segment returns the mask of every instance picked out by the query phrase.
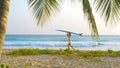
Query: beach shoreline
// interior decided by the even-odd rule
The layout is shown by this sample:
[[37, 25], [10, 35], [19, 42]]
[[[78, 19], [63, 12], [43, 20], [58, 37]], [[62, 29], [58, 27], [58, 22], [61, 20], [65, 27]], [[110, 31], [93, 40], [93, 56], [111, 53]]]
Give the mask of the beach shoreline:
[[41, 55], [30, 55], [24, 56], [12, 57], [5, 54], [11, 51], [15, 50], [17, 49], [4, 49], [3, 52], [2, 58], [0, 58], [0, 62], [1, 60], [0, 64], [6, 64], [13, 68], [26, 68], [24, 67], [31, 68], [89, 68], [87, 67], [92, 68], [119, 68], [120, 66], [120, 57], [97, 57], [90, 59], [92, 58], [87, 58], [89, 59], [78, 57], [80, 58], [72, 57], [74, 58], [69, 58], [58, 55], [43, 55], [45, 54]]
[[[110, 46], [100, 46], [86, 47], [74, 47], [74, 46], [72, 47], [76, 50], [89, 51], [94, 51], [98, 50], [103, 51], [111, 50], [116, 51], [120, 51], [120, 47], [119, 49], [120, 45], [112, 45]], [[40, 49], [48, 49], [57, 50], [61, 49], [65, 50], [67, 47], [68, 46], [64, 47], [34, 47], [30, 46], [32, 47], [4, 47], [5, 50], [10, 50], [23, 49], [29, 49], [27, 48], [31, 49], [35, 49], [37, 48]]]
[[[19, 35], [7, 35], [4, 43], [4, 48], [10, 49], [9, 48], [13, 49], [24, 48], [36, 48], [43, 49], [47, 48], [52, 49], [66, 49], [67, 47], [68, 41], [65, 35], [23, 35], [25, 36]], [[83, 36], [79, 38], [77, 37], [79, 36], [73, 36], [71, 40], [72, 45], [75, 49], [84, 50], [109, 50], [107, 49], [116, 50], [120, 50], [120, 36], [108, 36], [110, 35], [105, 36], [101, 36], [101, 40], [98, 41], [91, 36], [87, 35], [89, 36], [84, 35], [86, 36]]]

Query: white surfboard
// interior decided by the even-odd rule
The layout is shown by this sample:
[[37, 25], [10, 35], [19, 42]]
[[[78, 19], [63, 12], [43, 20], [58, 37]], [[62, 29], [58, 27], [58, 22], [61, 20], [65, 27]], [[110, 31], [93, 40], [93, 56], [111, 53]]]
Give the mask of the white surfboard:
[[71, 32], [73, 31], [61, 30], [57, 30], [55, 31], [65, 32], [69, 32], [69, 33], [77, 35], [82, 36], [82, 33], [78, 34], [80, 33]]

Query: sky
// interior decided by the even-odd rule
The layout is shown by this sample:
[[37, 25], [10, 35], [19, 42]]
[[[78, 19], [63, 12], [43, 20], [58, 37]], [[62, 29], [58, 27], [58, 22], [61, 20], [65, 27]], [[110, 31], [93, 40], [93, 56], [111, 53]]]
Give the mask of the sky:
[[[11, 0], [10, 9], [8, 24], [7, 29], [7, 34], [12, 34], [16, 35], [14, 34], [22, 35], [20, 34], [25, 35], [57, 35], [66, 34], [64, 33], [55, 31], [55, 30], [62, 29], [72, 31], [78, 33], [83, 33], [85, 35], [89, 35], [91, 34], [91, 30], [90, 30], [88, 22], [84, 14], [83, 15], [82, 7], [81, 3], [75, 4], [77, 5], [73, 4], [72, 4], [66, 0], [61, 6], [61, 10], [58, 12], [57, 12], [55, 16], [52, 16], [50, 20], [46, 22], [46, 24], [42, 27], [37, 25], [32, 14], [32, 11], [30, 10], [26, 0]], [[98, 30], [100, 35], [120, 35], [120, 24], [119, 24], [120, 22], [116, 23], [117, 24], [109, 25], [105, 26], [105, 24], [104, 20], [100, 17], [99, 13], [95, 13], [95, 11], [93, 11], [97, 24]]]

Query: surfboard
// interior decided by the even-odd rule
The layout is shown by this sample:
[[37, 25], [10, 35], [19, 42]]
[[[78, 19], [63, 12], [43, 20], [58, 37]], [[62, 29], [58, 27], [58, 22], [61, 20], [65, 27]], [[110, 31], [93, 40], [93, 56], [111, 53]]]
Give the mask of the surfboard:
[[57, 30], [55, 31], [65, 32], [69, 32], [69, 33], [77, 35], [82, 36], [82, 33], [78, 34], [80, 33], [71, 32], [73, 31], [61, 30]]

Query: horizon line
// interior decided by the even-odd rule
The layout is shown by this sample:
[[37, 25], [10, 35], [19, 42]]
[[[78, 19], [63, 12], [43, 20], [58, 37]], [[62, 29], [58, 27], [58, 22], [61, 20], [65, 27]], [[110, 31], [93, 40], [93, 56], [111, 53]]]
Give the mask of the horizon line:
[[[30, 35], [30, 36], [33, 35], [34, 36], [36, 35], [36, 36], [39, 36], [39, 35], [51, 35], [52, 36], [52, 35], [64, 35], [64, 34], [6, 34], [6, 35], [21, 35], [22, 36], [23, 35], [23, 36]], [[99, 36], [120, 36], [120, 35], [99, 35]], [[87, 34], [84, 35], [83, 33], [83, 36], [94, 36], [94, 35], [87, 35]], [[66, 35], [66, 34], [65, 34]]]

